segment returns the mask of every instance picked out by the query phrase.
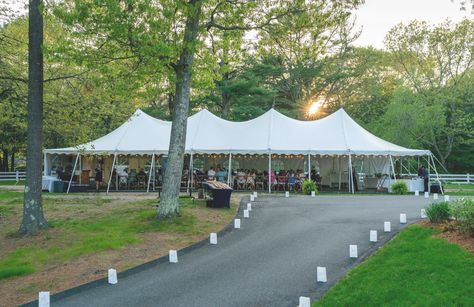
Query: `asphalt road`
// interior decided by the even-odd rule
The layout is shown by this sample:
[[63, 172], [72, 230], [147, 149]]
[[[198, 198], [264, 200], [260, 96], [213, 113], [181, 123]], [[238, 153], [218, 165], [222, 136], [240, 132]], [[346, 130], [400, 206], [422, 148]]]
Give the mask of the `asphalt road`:
[[[320, 196], [313, 198], [300, 196], [287, 198], [260, 198], [255, 202], [249, 219], [242, 219], [242, 228], [230, 231], [218, 237], [218, 245], [205, 245], [183, 255], [178, 254], [179, 260], [178, 264], [162, 263], [122, 279], [115, 285], [102, 285], [53, 302], [52, 306], [256, 306], [297, 306], [299, 296], [319, 297], [327, 288], [344, 275], [357, 261], [349, 258], [349, 244], [358, 244], [359, 256], [368, 255], [404, 226], [399, 223], [399, 213], [407, 213], [408, 224], [420, 218], [420, 210], [431, 201], [422, 197], [408, 196]], [[316, 283], [316, 266], [326, 266], [328, 283]], [[369, 243], [369, 230], [378, 230], [379, 243]], [[391, 221], [393, 234], [384, 234], [383, 221]]]

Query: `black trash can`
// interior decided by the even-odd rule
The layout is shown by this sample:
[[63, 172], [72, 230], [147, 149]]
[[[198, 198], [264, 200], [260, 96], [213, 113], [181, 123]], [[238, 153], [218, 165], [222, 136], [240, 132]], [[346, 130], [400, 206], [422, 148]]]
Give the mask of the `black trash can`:
[[233, 190], [226, 184], [220, 182], [214, 181], [210, 181], [206, 182], [203, 182], [203, 186], [205, 191], [211, 194], [211, 198], [207, 199], [206, 202], [207, 207], [218, 208], [230, 208], [230, 197]]
[[67, 186], [65, 181], [59, 180], [57, 181], [53, 181], [53, 187], [52, 192], [58, 193], [62, 193], [66, 191], [64, 190], [67, 189]]

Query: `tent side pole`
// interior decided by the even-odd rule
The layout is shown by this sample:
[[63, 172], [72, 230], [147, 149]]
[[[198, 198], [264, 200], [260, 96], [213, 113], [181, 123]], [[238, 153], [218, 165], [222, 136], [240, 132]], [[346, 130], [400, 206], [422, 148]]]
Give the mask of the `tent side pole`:
[[[339, 178], [338, 186], [340, 192], [341, 190], [341, 182], [342, 178], [341, 167], [341, 157], [339, 156], [337, 156], [337, 164], [339, 173], [339, 177], [338, 180]], [[333, 156], [333, 160], [334, 162], [334, 158]]]
[[113, 172], [115, 165], [117, 154], [116, 152], [114, 155], [114, 156], [112, 165], [110, 174], [108, 182], [107, 191], [106, 193], [108, 194], [109, 192], [109, 190], [112, 178]]
[[349, 154], [348, 164], [349, 166], [349, 178], [348, 183], [349, 181], [349, 193], [350, 193], [354, 194], [353, 181], [352, 165], [352, 161], [351, 154]]
[[232, 169], [232, 154], [230, 151], [229, 155], [228, 168], [227, 181], [227, 185], [230, 186], [231, 186]]
[[193, 188], [194, 166], [194, 160], [193, 153], [191, 150], [190, 155], [191, 162], [190, 169], [190, 177], [191, 175], [190, 181], [191, 191]]
[[434, 159], [432, 153], [430, 156], [432, 161], [433, 169], [436, 175], [437, 181], [440, 187], [441, 194], [444, 194], [444, 192], [440, 179], [439, 175], [436, 168]]
[[391, 169], [394, 177], [394, 181], [397, 182], [395, 171], [395, 169], [392, 157], [389, 153], [389, 158], [391, 166]]
[[311, 155], [312, 154], [308, 153], [308, 179], [311, 180]]
[[67, 190], [67, 193], [68, 195], [72, 182], [76, 167], [77, 167], [78, 160], [80, 156], [80, 155], [79, 151], [78, 154], [77, 154], [73, 169], [72, 171], [71, 178], [70, 178]]
[[48, 172], [48, 167], [49, 167], [47, 159], [47, 155], [48, 154], [44, 153], [43, 158], [44, 158], [43, 163], [43, 176], [45, 176], [49, 175]]
[[268, 169], [268, 192], [271, 193], [271, 183], [272, 185], [271, 178], [271, 152], [269, 152]]
[[190, 187], [190, 183], [191, 171], [191, 167], [192, 159], [190, 154], [189, 161], [189, 167], [187, 175], [187, 192], [189, 195]]
[[148, 193], [150, 189], [150, 185], [151, 179], [153, 173], [152, 172], [154, 171], [154, 167], [155, 153], [152, 154], [152, 159], [150, 167], [148, 182], [147, 187], [147, 193]]

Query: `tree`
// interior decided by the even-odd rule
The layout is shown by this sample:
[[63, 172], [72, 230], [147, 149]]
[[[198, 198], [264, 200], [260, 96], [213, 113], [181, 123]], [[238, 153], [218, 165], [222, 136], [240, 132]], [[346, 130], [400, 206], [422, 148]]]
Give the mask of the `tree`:
[[187, 121], [189, 104], [189, 99], [191, 83], [191, 73], [195, 50], [194, 50], [199, 30], [199, 24], [201, 16], [202, 0], [191, 0], [187, 9], [188, 16], [185, 26], [183, 41], [183, 48], [180, 55], [178, 63], [175, 67], [176, 79], [176, 87], [174, 104], [174, 108], [168, 157], [168, 166], [166, 169], [163, 184], [163, 191], [158, 212], [158, 218], [168, 218], [179, 214], [179, 190], [181, 179], [185, 146]]
[[43, 4], [41, 0], [30, 0], [29, 5], [29, 34], [28, 61], [29, 65], [28, 74], [28, 121], [27, 144], [27, 167], [22, 224], [19, 230], [20, 233], [29, 235], [48, 227], [46, 220], [43, 214], [41, 191], [42, 191], [42, 136], [43, 102], [43, 53], [42, 49], [43, 39], [43, 29], [42, 6]]
[[[425, 22], [414, 21], [406, 25], [401, 24], [392, 29], [388, 34], [385, 41], [386, 47], [393, 55], [396, 70], [401, 73], [405, 85], [416, 94], [416, 99], [420, 110], [436, 110], [437, 114], [432, 114], [434, 118], [443, 117], [438, 126], [430, 126], [431, 130], [420, 139], [422, 145], [429, 146], [434, 152], [443, 166], [447, 167], [447, 161], [455, 146], [461, 142], [466, 131], [460, 127], [469, 127], [464, 124], [466, 120], [465, 111], [468, 106], [465, 101], [456, 98], [455, 93], [467, 75], [474, 67], [474, 21], [466, 19], [454, 25], [448, 21], [432, 28]], [[400, 112], [406, 108], [399, 108]]]

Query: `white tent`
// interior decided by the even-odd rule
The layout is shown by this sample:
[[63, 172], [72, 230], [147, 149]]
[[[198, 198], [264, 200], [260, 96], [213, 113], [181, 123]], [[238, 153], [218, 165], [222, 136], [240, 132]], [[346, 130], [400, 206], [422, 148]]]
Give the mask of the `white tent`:
[[[425, 156], [430, 155], [430, 151], [405, 148], [380, 139], [360, 126], [342, 109], [320, 120], [308, 121], [295, 120], [284, 115], [273, 109], [252, 120], [241, 122], [234, 122], [225, 120], [214, 115], [207, 110], [203, 110], [188, 118], [185, 153], [264, 154], [272, 153], [285, 154], [376, 155], [409, 156]], [[171, 127], [171, 122], [160, 120], [152, 117], [138, 109], [127, 121], [115, 130], [104, 136], [91, 142], [74, 147], [44, 150], [48, 154], [72, 154], [80, 152], [88, 154], [166, 154], [168, 150]]]
[[[192, 158], [193, 154], [224, 154], [229, 155], [229, 162], [233, 154], [253, 154], [268, 155], [270, 170], [272, 154], [297, 155], [308, 155], [309, 162], [311, 155], [322, 155], [343, 156], [348, 158], [349, 169], [351, 169], [351, 156], [385, 156], [391, 165], [391, 169], [394, 174], [394, 168], [392, 157], [417, 156], [427, 156], [433, 161], [431, 151], [405, 148], [380, 139], [366, 130], [358, 124], [341, 108], [336, 112], [320, 120], [302, 121], [290, 118], [273, 109], [254, 119], [242, 122], [234, 122], [222, 119], [204, 109], [188, 118], [185, 150]], [[49, 166], [47, 155], [56, 154], [77, 154], [76, 164], [81, 154], [87, 154], [114, 155], [113, 167], [117, 155], [148, 155], [153, 156], [167, 154], [170, 140], [171, 122], [157, 119], [148, 115], [141, 110], [137, 110], [128, 120], [115, 130], [108, 134], [91, 142], [73, 147], [44, 150], [45, 156], [45, 174]]]

